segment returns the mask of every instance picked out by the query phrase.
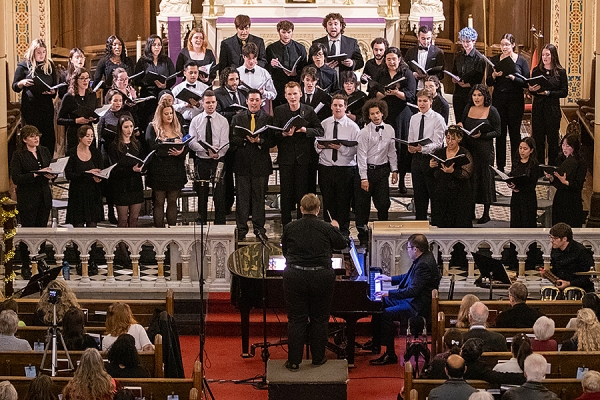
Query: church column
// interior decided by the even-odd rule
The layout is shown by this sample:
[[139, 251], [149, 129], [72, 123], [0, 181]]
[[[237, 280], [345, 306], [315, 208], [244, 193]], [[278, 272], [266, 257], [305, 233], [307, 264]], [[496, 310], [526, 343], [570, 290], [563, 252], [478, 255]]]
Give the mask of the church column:
[[[588, 219], [585, 227], [596, 228], [600, 227], [600, 120], [596, 119], [594, 123], [594, 136], [593, 169], [593, 193], [591, 199]], [[595, 43], [596, 47], [595, 51], [597, 54], [600, 50], [600, 18], [596, 15]], [[600, 82], [600, 68], [597, 67], [595, 80], [596, 84], [595, 99], [595, 104], [600, 105], [600, 92], [599, 88]], [[598, 12], [598, 2], [596, 2], [596, 12]]]
[[[0, 172], [0, 196], [3, 197], [8, 194], [9, 189], [8, 158], [7, 119], [7, 87], [3, 83], [0, 87]], [[3, 37], [0, 41], [0, 82], [7, 82], [7, 71], [6, 64], [7, 60], [6, 43], [6, 39]], [[9, 24], [5, 22], [5, 11], [4, 6], [0, 6], [0, 25], [2, 32], [5, 32]]]

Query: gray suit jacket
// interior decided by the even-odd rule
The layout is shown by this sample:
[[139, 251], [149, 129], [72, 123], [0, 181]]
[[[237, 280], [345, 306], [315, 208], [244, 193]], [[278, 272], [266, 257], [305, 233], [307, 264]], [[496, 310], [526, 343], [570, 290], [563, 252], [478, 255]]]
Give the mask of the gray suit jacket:
[[457, 379], [451, 378], [441, 385], [433, 389], [429, 392], [428, 399], [431, 400], [468, 400], [471, 394], [478, 390], [471, 386], [463, 379]]
[[488, 331], [487, 329], [472, 329], [467, 332], [463, 334], [463, 342], [469, 339], [474, 338], [481, 338], [484, 342], [484, 352], [504, 352], [508, 351], [506, 343], [506, 338], [501, 334], [497, 332]]

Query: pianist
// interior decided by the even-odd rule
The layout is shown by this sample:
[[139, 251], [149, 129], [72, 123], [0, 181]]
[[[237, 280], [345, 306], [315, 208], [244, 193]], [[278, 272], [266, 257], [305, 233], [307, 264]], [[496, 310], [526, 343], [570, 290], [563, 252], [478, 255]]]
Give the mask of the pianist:
[[398, 285], [397, 289], [382, 293], [382, 301], [384, 309], [383, 314], [377, 314], [372, 317], [373, 340], [364, 345], [363, 349], [370, 350], [378, 354], [382, 345], [386, 346], [386, 352], [380, 357], [369, 362], [373, 365], [384, 365], [398, 363], [398, 358], [394, 350], [395, 330], [395, 321], [403, 320], [418, 315], [427, 318], [431, 312], [431, 291], [438, 288], [441, 277], [436, 261], [430, 249], [427, 238], [421, 234], [413, 234], [408, 238], [407, 245], [408, 255], [413, 262], [407, 274], [391, 277], [381, 275], [379, 279], [389, 281], [394, 285]]
[[307, 328], [309, 332], [309, 341], [312, 354], [312, 364], [318, 366], [326, 363], [325, 348], [327, 341], [328, 323], [335, 282], [335, 273], [332, 268], [331, 259], [333, 249], [342, 249], [347, 247], [347, 242], [340, 230], [337, 221], [333, 220], [329, 224], [317, 218], [320, 208], [320, 201], [315, 194], [310, 193], [303, 196], [300, 203], [302, 218], [288, 224], [284, 228], [281, 240], [283, 253], [286, 259], [286, 268], [283, 275], [284, 294], [288, 311], [288, 359], [285, 365], [289, 371], [298, 371], [301, 363]]

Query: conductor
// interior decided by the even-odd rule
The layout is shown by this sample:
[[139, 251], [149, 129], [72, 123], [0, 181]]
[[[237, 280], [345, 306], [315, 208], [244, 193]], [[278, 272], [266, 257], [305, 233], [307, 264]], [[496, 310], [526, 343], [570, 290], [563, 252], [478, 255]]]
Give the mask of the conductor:
[[310, 346], [312, 354], [312, 364], [316, 366], [323, 365], [327, 360], [325, 356], [325, 348], [327, 341], [328, 323], [335, 282], [335, 273], [332, 268], [331, 261], [333, 249], [344, 249], [348, 243], [340, 231], [338, 221], [332, 220], [330, 224], [317, 218], [320, 210], [320, 201], [315, 194], [310, 193], [303, 196], [300, 203], [302, 218], [288, 224], [284, 228], [281, 240], [283, 253], [286, 259], [286, 268], [283, 275], [284, 294], [288, 311], [288, 359], [284, 366], [291, 371], [298, 371], [302, 361], [303, 347], [308, 329]]

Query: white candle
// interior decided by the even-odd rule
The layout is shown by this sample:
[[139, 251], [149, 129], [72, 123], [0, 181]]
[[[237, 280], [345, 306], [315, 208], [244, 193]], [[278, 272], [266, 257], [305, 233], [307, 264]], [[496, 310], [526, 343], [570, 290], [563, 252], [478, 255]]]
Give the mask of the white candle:
[[468, 26], [469, 28], [473, 28], [473, 18], [471, 14], [469, 14], [468, 21]]
[[141, 57], [141, 46], [142, 48], [141, 36], [138, 35], [137, 37], [136, 48], [136, 60], [139, 60]]

